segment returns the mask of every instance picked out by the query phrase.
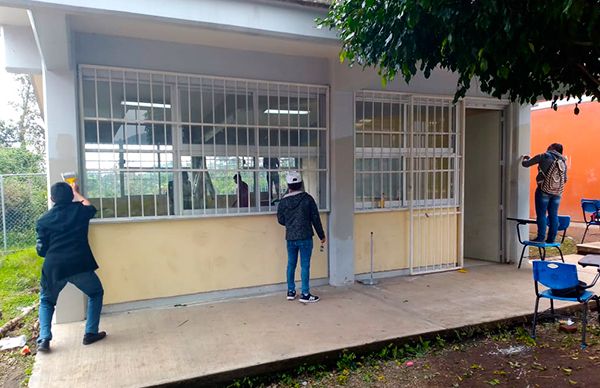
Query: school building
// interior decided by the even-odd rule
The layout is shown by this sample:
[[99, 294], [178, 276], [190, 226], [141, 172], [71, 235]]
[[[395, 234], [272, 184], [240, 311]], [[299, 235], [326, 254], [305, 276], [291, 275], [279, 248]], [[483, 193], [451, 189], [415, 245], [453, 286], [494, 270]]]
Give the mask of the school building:
[[[0, 19], [8, 71], [32, 73], [47, 125], [49, 183], [60, 180], [62, 171], [77, 171], [84, 191], [99, 211], [90, 228], [90, 238], [105, 289], [105, 312], [126, 310], [285, 290], [286, 255], [283, 229], [275, 219], [277, 200], [285, 190], [285, 171], [301, 170], [307, 191], [316, 199], [329, 241], [324, 251], [314, 250], [311, 272], [312, 284], [347, 285], [368, 275], [373, 251], [375, 276], [410, 276], [462, 268], [465, 258], [514, 263], [520, 253], [513, 226], [505, 217], [529, 215], [529, 171], [519, 167], [519, 156], [530, 150], [530, 107], [490, 98], [479, 91], [476, 80], [465, 99], [453, 104], [457, 75], [437, 69], [428, 80], [419, 75], [409, 85], [398, 79], [383, 88], [376, 70], [353, 68], [339, 61], [339, 44], [335, 32], [317, 28], [314, 20], [327, 14], [327, 1], [238, 0], [134, 0], [126, 1], [70, 0], [0, 0]], [[59, 322], [83, 319], [85, 308], [83, 295], [71, 288], [62, 294], [56, 313]], [[237, 173], [248, 186], [248, 206], [240, 207], [233, 178]]]

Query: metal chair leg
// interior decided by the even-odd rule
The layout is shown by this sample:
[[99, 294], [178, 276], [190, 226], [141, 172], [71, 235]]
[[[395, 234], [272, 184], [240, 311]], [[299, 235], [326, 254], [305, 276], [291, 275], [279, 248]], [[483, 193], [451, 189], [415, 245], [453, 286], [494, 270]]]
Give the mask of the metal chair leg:
[[542, 247], [543, 255], [541, 259], [543, 261], [545, 260], [546, 256], [546, 248], [544, 247]]
[[587, 301], [584, 303], [582, 303], [583, 307], [582, 329], [582, 339], [581, 348], [584, 349], [587, 347], [586, 340], [586, 335], [587, 317], [588, 305]]
[[518, 266], [518, 270], [519, 269], [521, 268], [521, 264], [524, 256], [525, 250], [527, 247], [527, 245], [524, 245], [520, 258]]
[[557, 247], [557, 248], [559, 251], [561, 258], [561, 259], [563, 263], [565, 262], [563, 253], [560, 247]]
[[540, 247], [538, 247], [538, 249], [539, 255], [541, 260], [543, 260], [542, 248]]
[[588, 224], [587, 223], [586, 228], [583, 235], [581, 243], [583, 244], [587, 233], [588, 229], [590, 225]]
[[532, 332], [531, 336], [534, 340], [536, 337], [536, 328], [538, 311], [539, 303], [539, 297], [536, 297], [536, 301], [535, 303], [533, 320], [532, 325]]
[[551, 313], [553, 321], [554, 319], [555, 321], [555, 315], [553, 299], [550, 299]]

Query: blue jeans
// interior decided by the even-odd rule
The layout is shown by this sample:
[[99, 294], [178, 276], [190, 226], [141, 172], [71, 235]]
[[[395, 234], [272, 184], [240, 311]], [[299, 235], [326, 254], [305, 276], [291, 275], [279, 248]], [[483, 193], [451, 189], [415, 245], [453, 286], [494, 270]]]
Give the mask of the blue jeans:
[[[558, 217], [558, 210], [561, 198], [560, 196], [548, 194], [537, 188], [535, 192], [535, 197], [536, 221], [538, 230], [536, 240], [543, 241], [554, 242], [558, 231], [559, 222]], [[545, 238], [547, 223], [547, 219], [549, 222], [549, 228], [547, 238]]]
[[287, 270], [287, 281], [288, 291], [295, 291], [295, 274], [298, 258], [298, 253], [300, 253], [301, 261], [300, 263], [301, 267], [301, 292], [304, 294], [309, 294], [310, 262], [313, 246], [313, 239], [308, 239], [306, 240], [288, 240], [287, 243], [288, 261]]
[[40, 333], [38, 339], [38, 344], [42, 340], [52, 340], [51, 324], [54, 311], [58, 296], [62, 289], [66, 286], [67, 282], [71, 283], [88, 296], [87, 320], [86, 322], [85, 333], [97, 334], [98, 330], [101, 310], [102, 308], [104, 291], [101, 283], [95, 272], [86, 272], [71, 276], [67, 278], [53, 283], [42, 274], [41, 284], [39, 317], [40, 325]]

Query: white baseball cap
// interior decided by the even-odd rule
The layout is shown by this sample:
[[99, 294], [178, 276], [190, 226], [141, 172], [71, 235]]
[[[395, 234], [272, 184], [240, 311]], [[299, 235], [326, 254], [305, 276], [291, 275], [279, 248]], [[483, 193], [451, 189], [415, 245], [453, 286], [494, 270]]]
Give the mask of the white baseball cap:
[[289, 171], [286, 176], [286, 180], [287, 184], [291, 184], [298, 183], [302, 182], [302, 179], [301, 174], [297, 171]]

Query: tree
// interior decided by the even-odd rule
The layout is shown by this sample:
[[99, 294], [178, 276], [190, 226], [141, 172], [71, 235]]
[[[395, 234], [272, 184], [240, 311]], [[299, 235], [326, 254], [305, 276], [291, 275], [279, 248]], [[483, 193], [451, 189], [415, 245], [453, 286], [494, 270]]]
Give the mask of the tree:
[[436, 67], [456, 72], [459, 76], [455, 100], [464, 97], [474, 77], [479, 79], [482, 91], [498, 98], [508, 98], [512, 101], [534, 104], [540, 97], [553, 101], [554, 110], [558, 99], [589, 96], [600, 100], [600, 0], [482, 0], [460, 1], [428, 0], [338, 0], [333, 2], [327, 17], [317, 22], [322, 26], [337, 30], [342, 43], [340, 59], [355, 64], [377, 68], [385, 83], [400, 74], [407, 83], [420, 70], [427, 78]]
[[11, 102], [11, 106], [15, 109], [18, 114], [18, 121], [0, 121], [0, 145], [7, 147], [18, 145], [22, 148], [28, 148], [34, 150], [38, 153], [43, 154], [45, 149], [45, 132], [42, 124], [42, 120], [30, 75], [16, 75], [16, 79], [19, 83], [18, 100]]
[[44, 160], [43, 155], [30, 151], [24, 148], [4, 147], [0, 147], [0, 175], [7, 174], [21, 174], [40, 173], [44, 172]]

